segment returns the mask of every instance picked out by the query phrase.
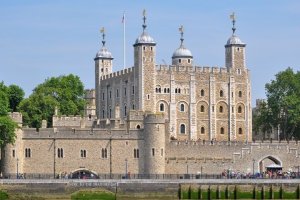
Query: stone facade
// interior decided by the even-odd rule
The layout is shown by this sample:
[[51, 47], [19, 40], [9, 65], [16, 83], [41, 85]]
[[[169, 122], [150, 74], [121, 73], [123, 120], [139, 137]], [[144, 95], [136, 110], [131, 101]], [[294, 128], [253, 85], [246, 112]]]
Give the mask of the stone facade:
[[[86, 98], [88, 102], [84, 116], [53, 116], [53, 127], [38, 129], [24, 128], [17, 130], [17, 139], [14, 145], [8, 145], [2, 153], [2, 174], [24, 173], [57, 174], [75, 172], [84, 170], [98, 174], [122, 174], [126, 172], [136, 174], [173, 174], [196, 173], [219, 173], [225, 169], [231, 169], [243, 172], [264, 171], [266, 166], [271, 163], [280, 164], [285, 171], [299, 165], [299, 146], [295, 143], [252, 143], [251, 88], [250, 73], [246, 66], [245, 54], [246, 46], [234, 34], [230, 37], [225, 46], [225, 68], [194, 66], [192, 53], [183, 46], [183, 31], [180, 46], [174, 53], [172, 59], [172, 65], [156, 65], [156, 42], [146, 33], [145, 17], [144, 19], [143, 32], [134, 45], [134, 66], [117, 72], [113, 72], [113, 57], [106, 47], [104, 40], [102, 48], [97, 54], [95, 59], [95, 90], [86, 90]], [[21, 114], [13, 113], [12, 118], [22, 125]]]

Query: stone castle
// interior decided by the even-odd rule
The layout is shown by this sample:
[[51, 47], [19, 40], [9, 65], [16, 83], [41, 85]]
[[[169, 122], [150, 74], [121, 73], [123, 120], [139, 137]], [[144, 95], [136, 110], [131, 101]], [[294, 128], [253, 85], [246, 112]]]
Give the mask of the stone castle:
[[[134, 67], [115, 72], [113, 72], [113, 58], [105, 44], [104, 30], [102, 30], [103, 36], [102, 46], [95, 58], [95, 90], [86, 90], [86, 97], [88, 104], [85, 110], [85, 116], [58, 116], [57, 111], [53, 119], [53, 127], [48, 128], [44, 120], [40, 129], [24, 128], [17, 130], [17, 139], [14, 145], [7, 145], [1, 156], [1, 168], [3, 175], [20, 173], [31, 174], [52, 174], [56, 176], [63, 173], [83, 174], [82, 172], [99, 176], [103, 174], [173, 174], [219, 174], [225, 169], [230, 169], [248, 173], [263, 172], [269, 164], [280, 166], [285, 170], [294, 170], [299, 164], [298, 143], [258, 143], [252, 142], [251, 92], [250, 73], [246, 66], [246, 44], [242, 42], [236, 34], [235, 20], [233, 15], [233, 32], [225, 46], [225, 68], [193, 66], [193, 54], [184, 46], [183, 27], [180, 27], [181, 38], [179, 48], [174, 51], [172, 58], [172, 65], [156, 65], [156, 44], [154, 40], [146, 31], [146, 18], [144, 14], [141, 34], [136, 40], [133, 46], [134, 50]], [[10, 115], [22, 126], [22, 116], [17, 112]]]

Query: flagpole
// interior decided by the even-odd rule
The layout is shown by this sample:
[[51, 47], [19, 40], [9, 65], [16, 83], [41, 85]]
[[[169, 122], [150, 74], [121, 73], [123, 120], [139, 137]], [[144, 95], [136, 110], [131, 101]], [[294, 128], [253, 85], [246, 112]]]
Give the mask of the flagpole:
[[125, 35], [126, 37], [125, 32], [125, 25], [126, 21], [125, 16], [125, 11], [123, 14], [123, 69], [125, 69], [126, 65], [126, 50], [125, 46], [126, 48], [125, 39]]

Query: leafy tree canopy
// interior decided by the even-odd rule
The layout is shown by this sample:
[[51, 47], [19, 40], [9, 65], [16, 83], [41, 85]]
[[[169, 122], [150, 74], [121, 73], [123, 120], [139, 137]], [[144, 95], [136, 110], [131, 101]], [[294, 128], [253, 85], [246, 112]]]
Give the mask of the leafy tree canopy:
[[[8, 87], [7, 86], [6, 87], [2, 81], [0, 84], [0, 146], [1, 148], [5, 146], [6, 144], [10, 143], [14, 143], [16, 136], [15, 131], [18, 127], [17, 123], [12, 120], [8, 115], [9, 110], [10, 111], [16, 111], [11, 106], [10, 102], [17, 106], [22, 99], [24, 95], [24, 94], [23, 90], [19, 87], [15, 85], [12, 85]], [[14, 101], [15, 97], [19, 96], [15, 94], [14, 88], [18, 90], [15, 90], [22, 94], [18, 97], [18, 102]]]
[[261, 128], [269, 129], [273, 126], [274, 127], [280, 127], [281, 131], [281, 139], [290, 139], [294, 137], [300, 138], [300, 134], [299, 130], [300, 126], [300, 72], [294, 72], [292, 68], [287, 68], [286, 70], [279, 73], [275, 75], [276, 79], [266, 84], [266, 92], [267, 98], [266, 105], [262, 106], [259, 110], [259, 115], [252, 121], [258, 124], [254, 126], [258, 126]]
[[44, 118], [52, 126], [52, 116], [54, 115], [55, 107], [59, 107], [59, 114], [66, 115], [82, 115], [85, 103], [84, 96], [84, 87], [78, 76], [70, 74], [71, 75], [64, 76], [54, 77], [46, 79], [45, 82], [37, 86], [33, 91], [29, 98], [22, 101], [19, 107], [23, 115], [23, 124], [31, 127], [35, 127], [39, 128], [41, 126], [41, 122]]
[[18, 111], [17, 108], [20, 103], [23, 99], [25, 94], [24, 92], [19, 86], [15, 85], [10, 85], [8, 88], [9, 105], [10, 108], [12, 112], [14, 112]]

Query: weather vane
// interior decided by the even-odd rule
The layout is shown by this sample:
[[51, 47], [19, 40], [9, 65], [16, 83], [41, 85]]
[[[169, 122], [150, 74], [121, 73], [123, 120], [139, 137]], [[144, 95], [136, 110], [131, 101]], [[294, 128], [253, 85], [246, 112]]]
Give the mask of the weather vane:
[[236, 17], [234, 12], [230, 15], [230, 19], [232, 20], [233, 28], [232, 26], [233, 36], [234, 34], [236, 29], [235, 26]]
[[144, 32], [147, 26], [146, 23], [146, 11], [144, 8], [143, 13], [143, 22], [144, 22], [143, 26], [143, 30]]
[[181, 46], [183, 44], [184, 38], [183, 40], [184, 28], [182, 24], [179, 28], [179, 31], [181, 35], [180, 41], [181, 39]]
[[105, 29], [103, 26], [100, 30], [100, 33], [102, 33], [102, 43], [104, 47], [105, 45]]

